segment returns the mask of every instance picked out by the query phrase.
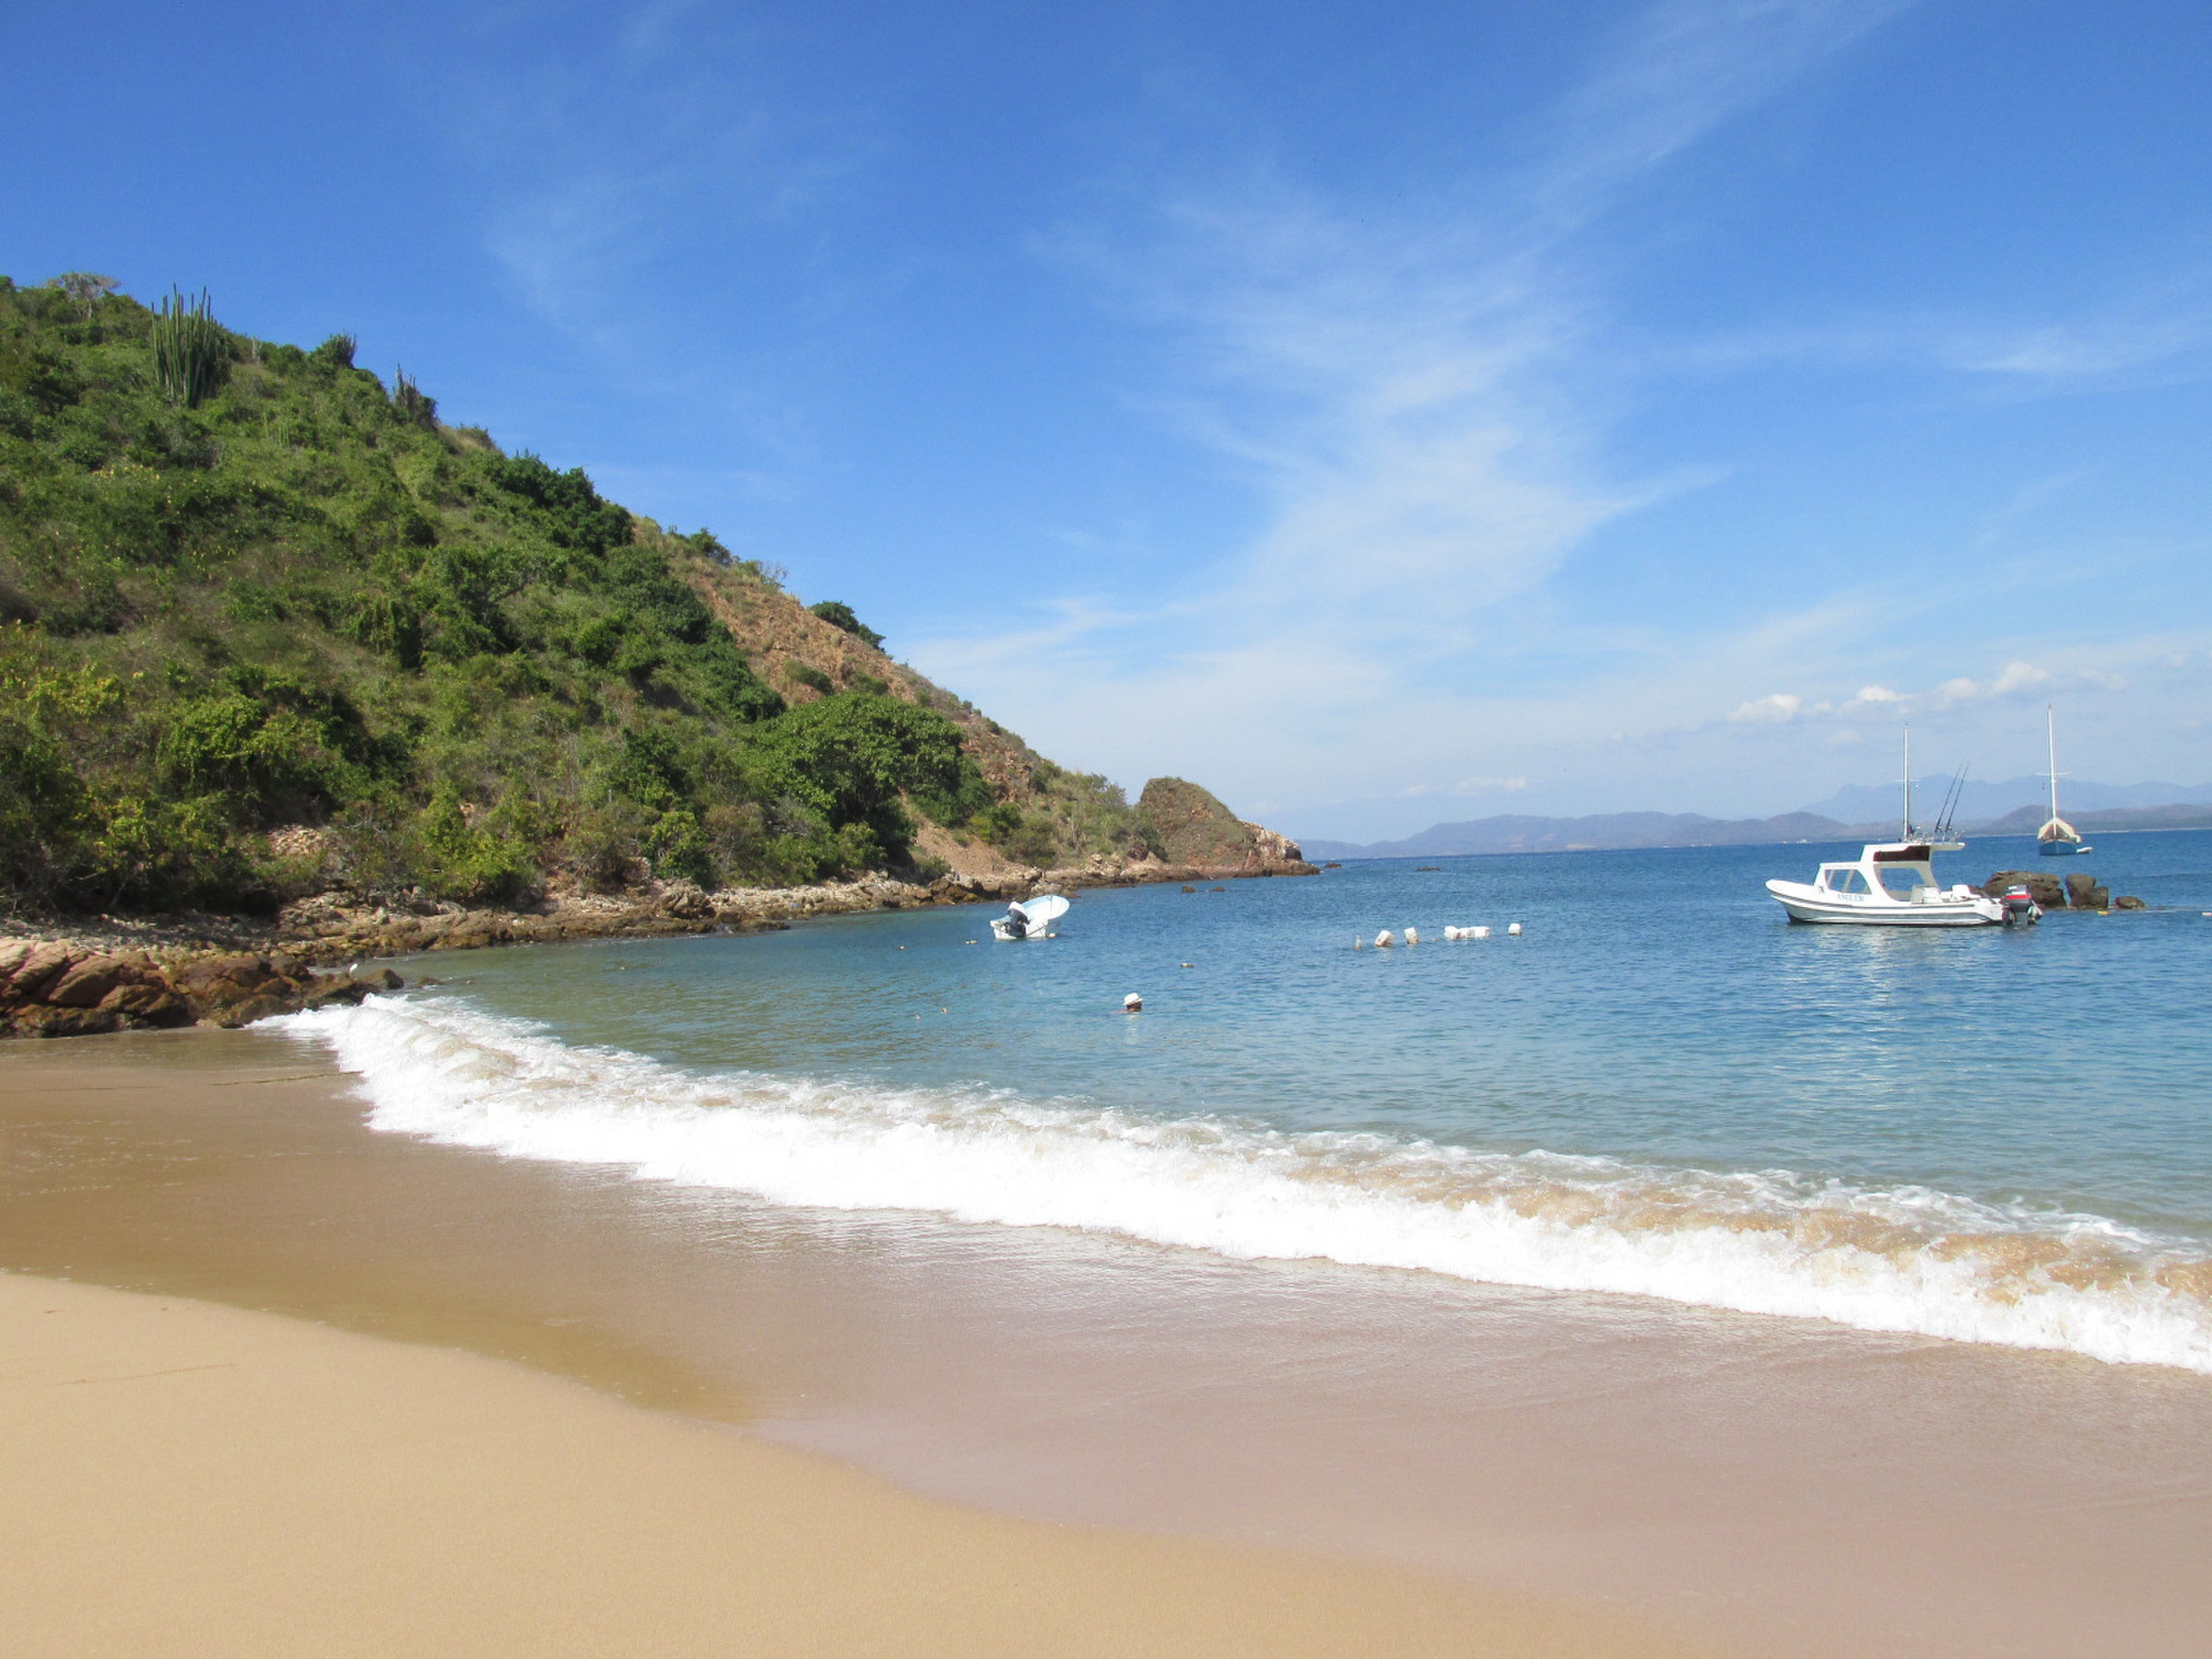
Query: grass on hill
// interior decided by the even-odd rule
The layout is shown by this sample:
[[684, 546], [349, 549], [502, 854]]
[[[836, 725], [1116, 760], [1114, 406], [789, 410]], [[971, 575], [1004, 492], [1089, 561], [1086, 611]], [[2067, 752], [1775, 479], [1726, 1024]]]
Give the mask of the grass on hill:
[[[653, 876], [784, 884], [901, 864], [920, 813], [1007, 837], [1054, 819], [998, 801], [946, 715], [863, 684], [788, 707], [701, 603], [694, 580], [775, 585], [704, 533], [677, 536], [601, 498], [586, 477], [438, 422], [434, 402], [402, 374], [389, 386], [356, 364], [347, 335], [307, 350], [224, 330], [201, 298], [149, 309], [89, 279], [25, 289], [0, 276], [0, 902], [50, 910], [265, 909], [335, 884], [362, 894], [512, 903], [558, 879], [602, 889]], [[1069, 822], [1114, 816], [1119, 793], [1067, 790]]]

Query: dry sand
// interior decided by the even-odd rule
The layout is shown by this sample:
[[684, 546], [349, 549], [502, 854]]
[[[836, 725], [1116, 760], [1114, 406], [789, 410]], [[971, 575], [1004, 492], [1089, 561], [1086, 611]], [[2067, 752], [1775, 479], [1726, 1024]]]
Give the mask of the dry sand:
[[1222, 1547], [996, 1517], [906, 1495], [862, 1474], [706, 1423], [631, 1406], [571, 1382], [470, 1354], [385, 1341], [263, 1313], [6, 1274], [0, 1296], [0, 1649], [14, 1658], [393, 1654], [1219, 1655], [1378, 1654], [1653, 1655], [1688, 1651], [1571, 1612], [1418, 1576]]

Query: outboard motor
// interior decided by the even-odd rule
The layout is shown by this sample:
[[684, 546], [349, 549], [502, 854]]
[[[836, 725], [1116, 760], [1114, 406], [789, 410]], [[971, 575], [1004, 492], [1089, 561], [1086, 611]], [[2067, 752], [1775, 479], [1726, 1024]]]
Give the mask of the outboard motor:
[[1006, 915], [998, 924], [1007, 939], [1023, 940], [1028, 935], [1030, 920], [1026, 912], [1018, 901], [1009, 903]]
[[2017, 927], [2031, 924], [2039, 921], [2042, 913], [2026, 885], [2015, 884], [2007, 888], [2000, 899], [2005, 925]]

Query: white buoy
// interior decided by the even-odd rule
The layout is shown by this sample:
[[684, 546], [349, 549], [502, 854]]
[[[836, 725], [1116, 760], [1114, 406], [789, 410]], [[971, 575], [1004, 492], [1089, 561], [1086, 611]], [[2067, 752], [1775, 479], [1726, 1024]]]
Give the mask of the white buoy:
[[1407, 945], [1418, 945], [1419, 941], [1418, 928], [1409, 926], [1405, 929], [1405, 937]]
[[1379, 932], [1373, 942], [1376, 948], [1389, 948], [1394, 944], [1394, 938], [1390, 930], [1385, 929]]
[[1523, 933], [1522, 924], [1515, 922], [1509, 924], [1507, 931], [1510, 936], [1518, 936]]
[[1465, 936], [1473, 939], [1485, 939], [1490, 936], [1492, 930], [1488, 925], [1478, 925], [1469, 927], [1464, 930]]
[[1354, 947], [1356, 951], [1365, 948], [1366, 942], [1363, 936], [1356, 935]]
[[1443, 930], [1443, 937], [1447, 942], [1455, 941], [1460, 937], [1460, 930], [1455, 924], [1446, 924]]

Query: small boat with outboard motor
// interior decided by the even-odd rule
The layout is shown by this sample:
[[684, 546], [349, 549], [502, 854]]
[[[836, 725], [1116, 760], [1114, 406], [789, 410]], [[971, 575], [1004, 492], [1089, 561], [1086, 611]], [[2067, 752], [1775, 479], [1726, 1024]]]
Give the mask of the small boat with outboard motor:
[[[2025, 925], [2040, 920], [2041, 912], [2024, 886], [2016, 886], [1995, 899], [1968, 885], [1938, 886], [1931, 863], [1935, 853], [1962, 850], [1964, 842], [1949, 839], [1949, 803], [1934, 830], [1923, 834], [1912, 823], [1909, 729], [1905, 738], [1904, 815], [1899, 841], [1865, 844], [1858, 860], [1823, 863], [1812, 883], [1769, 880], [1765, 887], [1794, 922], [1920, 927], [1947, 926]], [[1952, 784], [1954, 800], [1964, 773]]]
[[1026, 900], [1010, 902], [1006, 916], [992, 919], [991, 927], [994, 939], [1000, 942], [1013, 942], [1053, 937], [1053, 925], [1069, 909], [1069, 900], [1057, 894], [1041, 894]]

